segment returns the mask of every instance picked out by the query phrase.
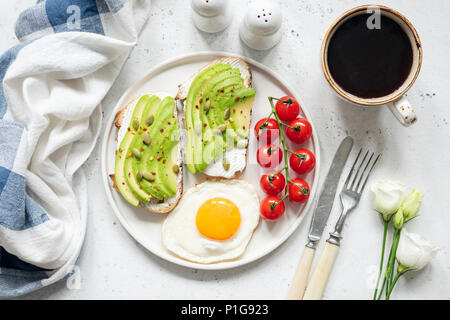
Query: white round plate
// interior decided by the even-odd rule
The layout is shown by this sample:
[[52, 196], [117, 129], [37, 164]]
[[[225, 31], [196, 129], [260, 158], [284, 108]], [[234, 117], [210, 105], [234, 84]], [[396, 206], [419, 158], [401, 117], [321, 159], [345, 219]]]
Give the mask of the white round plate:
[[[118, 102], [106, 126], [102, 149], [102, 169], [103, 181], [108, 200], [115, 214], [123, 226], [136, 241], [153, 253], [166, 260], [180, 265], [197, 269], [207, 269], [212, 270], [227, 269], [247, 264], [260, 258], [274, 250], [292, 234], [304, 218], [315, 196], [320, 168], [320, 159], [317, 135], [310, 117], [299, 96], [275, 73], [263, 65], [251, 59], [242, 56], [251, 66], [253, 78], [252, 84], [256, 92], [256, 96], [252, 113], [252, 120], [246, 170], [240, 178], [252, 183], [259, 194], [260, 200], [265, 197], [259, 186], [259, 181], [263, 170], [256, 162], [257, 141], [253, 133], [253, 127], [258, 120], [269, 115], [270, 107], [267, 96], [281, 97], [285, 95], [294, 96], [299, 102], [302, 108], [301, 115], [307, 118], [313, 126], [313, 139], [300, 147], [306, 147], [314, 152], [316, 159], [316, 168], [304, 178], [309, 184], [311, 188], [309, 200], [306, 204], [299, 205], [293, 204], [287, 205], [285, 214], [281, 219], [275, 222], [267, 222], [262, 218], [244, 254], [236, 260], [210, 264], [199, 264], [187, 261], [171, 254], [163, 245], [161, 239], [161, 230], [166, 214], [153, 214], [141, 208], [135, 208], [124, 200], [118, 191], [112, 188], [112, 183], [109, 176], [114, 170], [117, 129], [114, 125], [115, 117], [118, 110], [134, 98], [147, 92], [166, 91], [175, 96], [179, 84], [185, 80], [210, 61], [223, 56], [238, 56], [230, 53], [202, 52], [186, 55], [172, 59], [157, 66], [125, 92]], [[184, 172], [184, 190], [205, 179], [204, 175], [191, 175], [185, 167]], [[295, 173], [291, 172], [290, 177], [298, 177]]]

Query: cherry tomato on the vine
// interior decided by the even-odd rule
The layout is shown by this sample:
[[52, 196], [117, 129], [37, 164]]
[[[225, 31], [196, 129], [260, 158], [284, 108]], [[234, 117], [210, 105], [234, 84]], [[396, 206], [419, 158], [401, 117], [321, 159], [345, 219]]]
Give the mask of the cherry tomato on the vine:
[[275, 145], [269, 144], [259, 148], [257, 152], [257, 161], [260, 165], [261, 166], [266, 168], [278, 166], [281, 162], [283, 157], [283, 154], [280, 147], [279, 147]]
[[276, 195], [282, 191], [284, 189], [286, 181], [284, 175], [280, 172], [278, 173], [274, 171], [265, 174], [261, 176], [260, 183], [261, 187], [263, 191], [267, 194], [272, 195]]
[[290, 121], [294, 119], [298, 116], [299, 112], [299, 104], [296, 99], [290, 96], [285, 96], [276, 102], [275, 108], [279, 118], [283, 121]]
[[283, 201], [282, 202], [280, 197], [274, 196], [268, 196], [267, 198], [263, 199], [260, 205], [260, 210], [261, 216], [265, 219], [269, 221], [273, 221], [277, 220], [283, 216], [285, 209], [285, 205]]
[[310, 188], [307, 182], [304, 180], [300, 178], [296, 178], [291, 180], [291, 182], [289, 182], [289, 201], [291, 202], [302, 203], [306, 201], [309, 197], [310, 192]]
[[314, 155], [310, 150], [306, 149], [296, 149], [298, 150], [294, 150], [295, 154], [291, 154], [289, 161], [290, 166], [296, 173], [300, 174], [304, 174], [308, 173], [314, 169], [316, 161]]
[[296, 118], [289, 123], [289, 126], [286, 131], [287, 137], [292, 141], [299, 144], [303, 143], [309, 139], [311, 137], [312, 133], [312, 129], [311, 125], [307, 119], [303, 118]]
[[277, 122], [275, 119], [271, 118], [267, 120], [267, 118], [263, 118], [257, 122], [254, 129], [255, 135], [260, 142], [265, 143], [271, 143], [272, 141], [276, 141], [279, 137], [279, 127]]

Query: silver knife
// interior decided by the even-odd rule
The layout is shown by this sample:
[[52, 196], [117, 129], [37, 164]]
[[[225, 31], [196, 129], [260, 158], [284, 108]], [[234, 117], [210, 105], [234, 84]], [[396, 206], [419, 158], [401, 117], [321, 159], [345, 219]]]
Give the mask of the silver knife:
[[323, 185], [311, 223], [307, 243], [299, 263], [292, 283], [288, 295], [288, 299], [297, 300], [302, 299], [316, 250], [317, 244], [321, 237], [329, 216], [332, 209], [337, 188], [341, 174], [353, 146], [353, 138], [347, 136], [340, 144], [334, 157]]

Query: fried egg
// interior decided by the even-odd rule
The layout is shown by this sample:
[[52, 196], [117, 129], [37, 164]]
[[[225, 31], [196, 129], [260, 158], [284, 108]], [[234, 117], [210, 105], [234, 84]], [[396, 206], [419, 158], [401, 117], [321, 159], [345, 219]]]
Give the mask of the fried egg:
[[187, 190], [177, 206], [166, 219], [162, 228], [162, 240], [165, 247], [172, 253], [184, 259], [195, 262], [207, 264], [227, 260], [235, 259], [242, 255], [246, 248], [259, 221], [259, 202], [257, 194], [253, 186], [243, 180], [216, 180], [204, 182]]

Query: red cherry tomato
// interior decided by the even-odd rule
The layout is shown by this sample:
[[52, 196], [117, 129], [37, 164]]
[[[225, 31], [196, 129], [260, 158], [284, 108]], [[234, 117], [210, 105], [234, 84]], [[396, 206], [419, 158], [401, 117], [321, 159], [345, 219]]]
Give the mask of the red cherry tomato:
[[312, 129], [311, 125], [307, 119], [303, 118], [296, 118], [289, 123], [289, 126], [286, 131], [287, 137], [292, 141], [299, 144], [303, 143], [309, 139], [311, 137], [312, 133]]
[[299, 112], [299, 104], [296, 99], [290, 96], [285, 96], [276, 102], [276, 104], [275, 108], [279, 118], [283, 121], [290, 121], [294, 119], [298, 116]]
[[[309, 198], [310, 190], [308, 183], [304, 180], [300, 178], [296, 178], [291, 180], [291, 182], [289, 182], [289, 200], [290, 202], [303, 203]], [[286, 193], [287, 191], [287, 186], [286, 188]]]
[[285, 186], [286, 181], [284, 176], [281, 172], [277, 174], [276, 172], [270, 172], [265, 174], [261, 176], [260, 183], [261, 187], [264, 192], [270, 195], [276, 195], [282, 191]]
[[261, 166], [267, 168], [271, 167], [275, 167], [281, 163], [283, 156], [283, 154], [280, 147], [270, 144], [269, 144], [259, 148], [257, 152], [257, 160], [260, 165]]
[[307, 149], [297, 149], [296, 151], [295, 149], [295, 154], [291, 154], [289, 161], [290, 166], [296, 173], [300, 174], [304, 174], [308, 173], [314, 169], [316, 160], [315, 161], [315, 157], [312, 152]]
[[285, 205], [283, 201], [282, 202], [280, 197], [274, 196], [269, 196], [263, 200], [262, 201], [260, 205], [260, 208], [261, 216], [265, 219], [269, 221], [275, 221], [279, 219], [283, 216], [285, 209]]
[[267, 143], [271, 143], [272, 141], [276, 141], [279, 137], [279, 127], [277, 122], [275, 119], [271, 118], [267, 120], [267, 118], [262, 118], [264, 119], [259, 120], [255, 126], [254, 130], [256, 138], [265, 144]]

